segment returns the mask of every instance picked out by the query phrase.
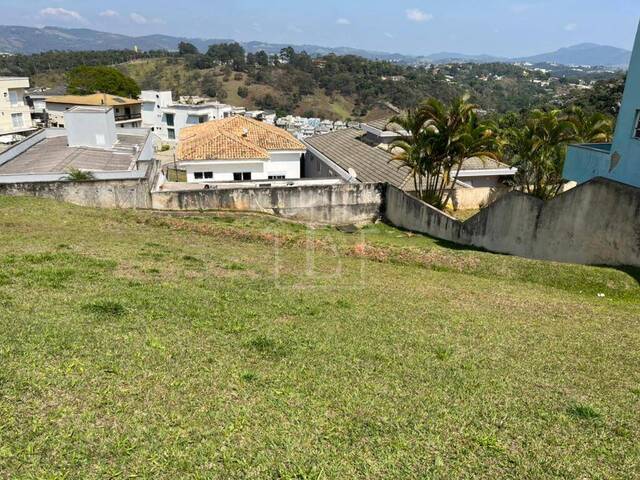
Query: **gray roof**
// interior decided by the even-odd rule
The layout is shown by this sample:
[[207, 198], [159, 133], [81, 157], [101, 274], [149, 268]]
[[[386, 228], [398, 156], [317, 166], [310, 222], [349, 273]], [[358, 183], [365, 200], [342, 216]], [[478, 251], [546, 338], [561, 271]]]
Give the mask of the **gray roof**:
[[[399, 162], [392, 161], [392, 155], [381, 149], [370, 145], [360, 140], [366, 134], [360, 130], [350, 128], [308, 138], [304, 141], [308, 146], [316, 150], [346, 171], [350, 168], [354, 169], [358, 180], [365, 183], [374, 182], [387, 182], [403, 190], [412, 190], [414, 186], [409, 169], [401, 166]], [[472, 157], [464, 161], [461, 170], [483, 170], [504, 169], [511, 168], [507, 165], [493, 159]]]
[[143, 146], [146, 137], [130, 135], [118, 135], [119, 142], [117, 146], [125, 148], [108, 150], [85, 147], [69, 147], [65, 136], [44, 139], [9, 161], [0, 166], [0, 174], [51, 173], [64, 173], [73, 168], [84, 170], [99, 171], [116, 171], [129, 170], [136, 156], [133, 149], [126, 148], [136, 145]]
[[370, 146], [359, 139], [366, 134], [360, 130], [350, 128], [308, 138], [304, 142], [310, 147], [316, 150], [347, 171], [351, 168], [356, 172], [357, 179], [364, 183], [375, 182], [387, 182], [399, 188], [404, 188], [410, 173], [408, 168], [402, 166], [398, 170], [399, 162], [393, 162], [391, 154], [375, 147]]

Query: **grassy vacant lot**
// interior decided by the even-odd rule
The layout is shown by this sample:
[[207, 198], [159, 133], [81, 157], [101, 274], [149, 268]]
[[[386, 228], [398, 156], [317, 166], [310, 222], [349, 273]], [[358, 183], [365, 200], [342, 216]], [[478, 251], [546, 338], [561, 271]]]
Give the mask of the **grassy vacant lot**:
[[329, 229], [311, 230], [259, 216], [179, 218], [140, 213], [86, 209], [43, 200], [0, 198], [0, 478], [633, 478], [640, 472], [640, 290], [637, 272], [544, 263], [451, 248], [379, 224], [352, 235]]

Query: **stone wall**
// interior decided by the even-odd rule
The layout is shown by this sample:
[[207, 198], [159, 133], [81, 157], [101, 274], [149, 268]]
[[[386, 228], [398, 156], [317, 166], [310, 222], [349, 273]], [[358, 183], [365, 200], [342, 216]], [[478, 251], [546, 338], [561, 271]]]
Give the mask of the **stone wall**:
[[252, 188], [231, 188], [206, 190], [160, 191], [152, 193], [152, 208], [158, 210], [183, 211], [224, 210], [266, 213], [305, 222], [324, 224], [358, 224], [371, 222], [380, 217], [384, 194], [384, 184], [340, 184], [338, 185], [325, 185]]
[[387, 187], [385, 199], [385, 218], [396, 226], [459, 244], [484, 248], [490, 251], [532, 258], [574, 263], [601, 265], [627, 265], [640, 267], [640, 189], [609, 180], [598, 178], [566, 192], [547, 202], [518, 192], [510, 192], [465, 222], [461, 222], [391, 186]]

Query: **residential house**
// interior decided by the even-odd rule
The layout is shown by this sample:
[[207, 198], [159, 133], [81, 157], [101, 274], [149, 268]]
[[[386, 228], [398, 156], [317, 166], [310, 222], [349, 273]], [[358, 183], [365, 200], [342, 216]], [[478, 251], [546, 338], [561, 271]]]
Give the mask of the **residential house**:
[[180, 133], [183, 128], [229, 117], [239, 112], [234, 107], [211, 100], [198, 97], [181, 97], [181, 101], [173, 102], [171, 91], [142, 91], [140, 98], [143, 104], [142, 111], [144, 127], [151, 128], [158, 137], [167, 142], [173, 142], [180, 138]]
[[0, 136], [25, 132], [34, 129], [31, 117], [30, 109], [24, 98], [25, 91], [29, 86], [29, 79], [26, 77], [0, 77]]
[[47, 115], [49, 126], [58, 127], [65, 127], [64, 116], [65, 112], [77, 106], [96, 107], [112, 107], [114, 112], [114, 118], [116, 127], [121, 128], [137, 128], [142, 127], [142, 103], [140, 100], [117, 96], [104, 93], [96, 93], [89, 95], [73, 95], [51, 96], [45, 98]]
[[621, 107], [617, 120], [613, 143], [609, 144], [592, 144], [570, 145], [565, 162], [563, 175], [565, 179], [579, 183], [583, 183], [596, 177], [604, 177], [638, 187], [640, 187], [640, 29], [639, 29], [627, 75], [626, 84]]
[[301, 159], [306, 150], [304, 145], [287, 132], [277, 127], [243, 116], [235, 116], [218, 120], [214, 120], [198, 125], [182, 128], [176, 154], [179, 167], [187, 171], [187, 182], [198, 183], [229, 182], [237, 181], [301, 179]]
[[[409, 169], [393, 159], [389, 146], [392, 140], [400, 137], [399, 133], [386, 130], [388, 119], [362, 125], [364, 129], [347, 128], [304, 140], [307, 150], [303, 165], [303, 176], [309, 178], [325, 178], [338, 177], [350, 182], [358, 181], [363, 183], [386, 182], [408, 193], [413, 193], [415, 189], [412, 175]], [[492, 159], [469, 158], [464, 162], [452, 195], [452, 206], [457, 209], [475, 209], [507, 191], [506, 180], [514, 176], [517, 170]]]

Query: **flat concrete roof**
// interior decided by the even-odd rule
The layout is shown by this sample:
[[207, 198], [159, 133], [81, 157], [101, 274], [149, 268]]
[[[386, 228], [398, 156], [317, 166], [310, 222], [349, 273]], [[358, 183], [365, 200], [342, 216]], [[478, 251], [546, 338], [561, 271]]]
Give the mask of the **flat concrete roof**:
[[119, 142], [113, 150], [107, 150], [84, 147], [68, 147], [66, 136], [44, 139], [13, 159], [0, 166], [0, 175], [36, 173], [63, 173], [73, 169], [96, 171], [128, 171], [137, 155], [133, 148], [136, 144], [142, 147], [146, 137], [133, 135], [118, 135]]

